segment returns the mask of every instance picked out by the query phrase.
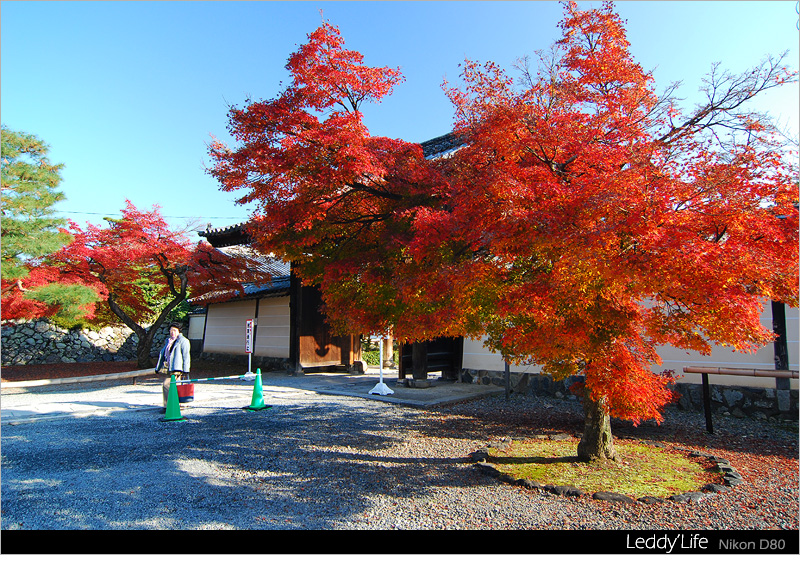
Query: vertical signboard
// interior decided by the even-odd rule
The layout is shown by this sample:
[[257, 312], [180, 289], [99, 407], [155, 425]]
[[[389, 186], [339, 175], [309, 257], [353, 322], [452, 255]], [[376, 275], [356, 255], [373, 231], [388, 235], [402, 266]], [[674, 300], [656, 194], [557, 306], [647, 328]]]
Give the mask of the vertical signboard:
[[246, 322], [246, 346], [245, 351], [248, 355], [253, 352], [253, 330], [254, 328], [253, 323], [253, 319], [248, 319]]
[[252, 373], [252, 361], [254, 325], [254, 319], [246, 319], [246, 343], [245, 350], [248, 355], [248, 373]]

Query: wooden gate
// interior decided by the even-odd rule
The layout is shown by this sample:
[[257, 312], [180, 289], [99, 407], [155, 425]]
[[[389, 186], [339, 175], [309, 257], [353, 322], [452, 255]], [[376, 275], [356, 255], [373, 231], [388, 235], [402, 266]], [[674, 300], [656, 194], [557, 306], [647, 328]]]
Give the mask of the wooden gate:
[[293, 276], [291, 283], [291, 337], [291, 360], [296, 363], [295, 371], [298, 372], [304, 369], [334, 366], [344, 366], [349, 369], [354, 360], [354, 338], [350, 336], [336, 336], [331, 334], [325, 317], [319, 309], [323, 303], [321, 293], [317, 287], [302, 286], [299, 280]]

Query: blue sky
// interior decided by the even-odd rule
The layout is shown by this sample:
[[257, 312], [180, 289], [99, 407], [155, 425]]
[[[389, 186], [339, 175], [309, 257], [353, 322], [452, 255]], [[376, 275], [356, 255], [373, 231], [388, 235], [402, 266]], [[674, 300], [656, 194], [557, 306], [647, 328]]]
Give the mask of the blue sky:
[[[400, 67], [406, 79], [382, 104], [363, 107], [370, 133], [419, 142], [451, 131], [454, 111], [440, 88], [444, 78], [457, 83], [462, 60], [494, 61], [506, 68], [519, 57], [550, 46], [558, 38], [562, 7], [557, 1], [516, 2], [57, 2], [1, 1], [0, 6], [0, 116], [5, 126], [37, 135], [51, 146], [51, 161], [65, 163], [61, 188], [67, 198], [56, 207], [60, 214], [80, 222], [102, 223], [104, 216], [116, 216], [128, 197], [139, 209], [159, 204], [164, 215], [177, 227], [190, 223], [224, 226], [246, 219], [252, 209], [235, 205], [235, 195], [220, 191], [215, 180], [205, 172], [210, 135], [227, 141], [226, 116], [228, 105], [275, 97], [289, 81], [284, 63], [324, 18], [340, 28], [348, 48], [362, 52], [368, 65]], [[686, 1], [670, 2], [618, 1], [616, 10], [626, 21], [633, 54], [646, 69], [652, 69], [660, 89], [677, 79], [685, 81], [679, 93], [694, 102], [701, 79], [716, 60], [735, 73], [750, 67], [766, 55], [789, 50], [789, 65], [798, 69], [798, 15], [795, 1]], [[797, 135], [798, 125], [798, 86], [793, 84], [763, 98], [756, 109], [766, 110]]]

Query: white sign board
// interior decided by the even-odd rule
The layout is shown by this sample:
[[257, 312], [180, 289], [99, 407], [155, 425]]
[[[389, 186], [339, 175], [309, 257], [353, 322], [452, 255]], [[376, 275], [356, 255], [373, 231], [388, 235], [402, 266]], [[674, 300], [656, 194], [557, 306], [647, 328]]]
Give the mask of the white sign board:
[[252, 353], [253, 349], [253, 332], [254, 328], [253, 323], [253, 319], [248, 319], [246, 322], [246, 346], [245, 350], [248, 354]]

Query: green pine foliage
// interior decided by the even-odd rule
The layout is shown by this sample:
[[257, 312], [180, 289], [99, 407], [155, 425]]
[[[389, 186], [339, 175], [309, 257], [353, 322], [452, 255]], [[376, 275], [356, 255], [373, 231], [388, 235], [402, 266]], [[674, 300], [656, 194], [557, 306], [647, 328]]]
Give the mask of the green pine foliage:
[[52, 253], [69, 242], [69, 236], [58, 232], [58, 228], [65, 225], [65, 220], [53, 216], [52, 206], [64, 199], [64, 193], [57, 190], [64, 164], [51, 164], [48, 158], [48, 145], [34, 135], [13, 131], [2, 125], [2, 220], [0, 224], [2, 239], [2, 277], [7, 280], [24, 278], [28, 270], [23, 262]]
[[[17, 280], [24, 282], [29, 273], [29, 266], [38, 262], [44, 257], [58, 250], [70, 242], [70, 236], [58, 230], [66, 224], [65, 220], [54, 216], [53, 206], [65, 198], [64, 193], [57, 189], [61, 179], [62, 164], [52, 164], [48, 158], [49, 146], [35, 135], [11, 130], [2, 125], [2, 173], [0, 211], [2, 218], [0, 222], [0, 276], [6, 282]], [[61, 326], [69, 326], [77, 323], [86, 313], [82, 306], [98, 301], [99, 297], [92, 288], [81, 285], [48, 284], [28, 291], [27, 298], [60, 307], [53, 320]]]
[[58, 305], [58, 311], [49, 318], [53, 323], [63, 328], [81, 328], [95, 326], [84, 320], [86, 313], [84, 305], [97, 301], [98, 297], [93, 289], [82, 285], [65, 285], [53, 283], [34, 288], [29, 291], [28, 297], [51, 306]]

